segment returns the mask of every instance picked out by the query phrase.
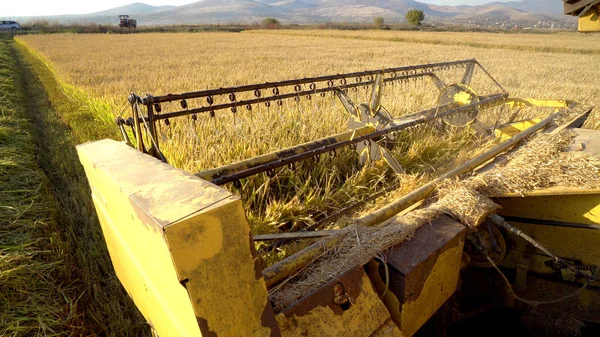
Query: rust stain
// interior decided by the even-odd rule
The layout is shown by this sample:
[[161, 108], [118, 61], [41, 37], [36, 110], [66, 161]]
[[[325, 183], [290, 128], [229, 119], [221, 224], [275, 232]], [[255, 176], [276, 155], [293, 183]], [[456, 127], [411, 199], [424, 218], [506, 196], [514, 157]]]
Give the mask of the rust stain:
[[[342, 315], [349, 308], [345, 305], [356, 302], [361, 293], [364, 271], [362, 270], [362, 266], [358, 266], [349, 270], [338, 278], [321, 287], [292, 306], [283, 310], [283, 314], [289, 319], [293, 319], [293, 316], [304, 316], [317, 307], [329, 307], [335, 315]], [[345, 298], [349, 301], [347, 302], [342, 301], [342, 305], [335, 302], [336, 299]], [[344, 294], [340, 293], [343, 288]]]
[[263, 274], [262, 271], [265, 267], [264, 262], [260, 256], [258, 254], [255, 248], [255, 244], [252, 235], [252, 234], [249, 230], [248, 234], [249, 244], [250, 253], [254, 261], [254, 266], [255, 278], [257, 281], [263, 278]]
[[[465, 230], [464, 226], [458, 224], [449, 217], [444, 216], [436, 220], [430, 225], [419, 228], [412, 239], [400, 245], [394, 247], [386, 253], [388, 263], [392, 268], [393, 273], [397, 275], [390, 284], [390, 288], [395, 294], [401, 303], [405, 303], [413, 299], [419, 298], [423, 289], [423, 285], [434, 267], [439, 256], [448, 250], [456, 246], [455, 241], [461, 237]], [[436, 251], [435, 246], [439, 247]]]
[[199, 328], [200, 326], [201, 335], [204, 337], [218, 337], [218, 336], [215, 332], [210, 330], [208, 324], [207, 320], [203, 318], [197, 317], [196, 317], [198, 324]]
[[281, 333], [279, 327], [276, 322], [275, 315], [272, 307], [269, 301], [267, 301], [267, 303], [265, 307], [261, 316], [261, 325], [264, 327], [270, 328], [271, 330], [270, 337], [280, 337]]

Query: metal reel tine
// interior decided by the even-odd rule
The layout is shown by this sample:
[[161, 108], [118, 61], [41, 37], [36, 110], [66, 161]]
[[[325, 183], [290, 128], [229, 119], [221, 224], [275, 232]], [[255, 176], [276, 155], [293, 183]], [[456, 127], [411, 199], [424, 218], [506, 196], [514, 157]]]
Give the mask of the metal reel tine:
[[434, 75], [434, 76], [429, 77], [432, 82], [441, 93], [446, 86], [446, 85], [443, 80], [438, 77]]
[[369, 149], [370, 148], [366, 147], [360, 152], [359, 157], [359, 164], [364, 167], [369, 159], [368, 157]]
[[392, 169], [396, 174], [404, 174], [405, 170], [404, 169], [396, 159], [389, 151], [384, 148], [380, 146], [379, 148], [382, 155], [382, 156], [386, 162]]
[[344, 91], [340, 89], [336, 89], [335, 92], [350, 116], [355, 118], [356, 119], [360, 120], [360, 117], [356, 108], [356, 107], [352, 101]]
[[378, 118], [380, 124], [387, 124], [392, 122], [394, 118], [391, 115], [383, 106], [381, 106], [379, 111], [375, 114]]
[[383, 78], [382, 73], [378, 74], [374, 81], [371, 96], [370, 105], [371, 111], [371, 115], [374, 116], [379, 110], [381, 106], [381, 102], [383, 85]]
[[466, 85], [470, 85], [472, 80], [473, 75], [475, 70], [475, 63], [469, 63], [465, 68], [465, 72], [462, 78], [461, 83]]

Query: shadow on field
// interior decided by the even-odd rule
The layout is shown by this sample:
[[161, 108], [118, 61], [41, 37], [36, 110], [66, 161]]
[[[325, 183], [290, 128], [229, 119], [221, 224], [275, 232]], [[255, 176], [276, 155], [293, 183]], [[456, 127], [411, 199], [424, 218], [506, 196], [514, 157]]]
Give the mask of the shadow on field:
[[89, 187], [75, 149], [75, 145], [88, 140], [78, 135], [77, 130], [84, 125], [92, 131], [94, 127], [94, 118], [81, 104], [67, 97], [61, 89], [54, 76], [43, 63], [32, 55], [22, 46], [12, 43], [27, 99], [27, 115], [31, 120], [37, 151], [39, 165], [52, 182], [52, 189], [59, 206], [59, 217], [60, 225], [69, 244], [76, 264], [73, 268], [75, 273], [79, 274], [77, 307], [84, 320], [85, 335], [116, 336], [140, 336], [149, 335], [149, 330], [144, 320], [119, 283], [114, 273], [92, 202]]

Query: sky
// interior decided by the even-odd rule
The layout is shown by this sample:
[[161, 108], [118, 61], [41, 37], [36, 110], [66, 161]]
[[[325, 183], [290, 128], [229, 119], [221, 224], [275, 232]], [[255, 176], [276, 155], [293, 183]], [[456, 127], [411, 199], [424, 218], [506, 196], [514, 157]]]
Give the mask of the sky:
[[[0, 17], [23, 16], [36, 16], [49, 15], [72, 14], [87, 14], [125, 5], [136, 1], [136, 0], [104, 0], [100, 1], [96, 0], [18, 0], [3, 0], [0, 9]], [[493, 0], [416, 0], [425, 3], [444, 5], [459, 5], [463, 4], [472, 5], [477, 5], [490, 2]], [[199, 0], [137, 0], [140, 2], [152, 5], [181, 5], [198, 1]], [[505, 2], [510, 0], [495, 0]]]
[[105, 10], [129, 4], [135, 2], [140, 2], [151, 5], [181, 5], [199, 1], [197, 0], [100, 0], [102, 1], [94, 0], [2, 0], [3, 3], [0, 7], [0, 17], [15, 16], [33, 16], [71, 14], [86, 14]]
[[517, 0], [415, 0], [417, 1], [430, 4], [443, 5], [479, 5], [497, 1], [498, 2], [502, 2], [519, 1]]

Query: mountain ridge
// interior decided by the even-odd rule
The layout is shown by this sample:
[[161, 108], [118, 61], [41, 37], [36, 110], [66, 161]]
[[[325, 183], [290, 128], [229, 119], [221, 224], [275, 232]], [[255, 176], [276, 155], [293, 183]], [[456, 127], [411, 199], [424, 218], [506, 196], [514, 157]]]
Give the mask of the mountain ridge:
[[116, 15], [127, 14], [137, 19], [139, 25], [203, 24], [241, 23], [246, 24], [259, 22], [266, 17], [273, 17], [285, 23], [367, 22], [371, 22], [375, 16], [384, 17], [387, 22], [403, 22], [406, 11], [413, 9], [423, 10], [427, 21], [468, 21], [484, 19], [510, 21], [567, 21], [568, 19], [562, 12], [562, 2], [553, 0], [526, 0], [506, 2], [493, 2], [488, 4], [475, 6], [447, 6], [427, 4], [414, 0], [202, 0], [188, 4], [179, 6], [154, 6], [138, 2], [98, 12], [82, 15], [43, 17], [47, 19], [69, 23], [75, 22], [116, 23]]

